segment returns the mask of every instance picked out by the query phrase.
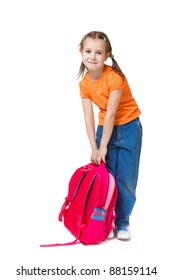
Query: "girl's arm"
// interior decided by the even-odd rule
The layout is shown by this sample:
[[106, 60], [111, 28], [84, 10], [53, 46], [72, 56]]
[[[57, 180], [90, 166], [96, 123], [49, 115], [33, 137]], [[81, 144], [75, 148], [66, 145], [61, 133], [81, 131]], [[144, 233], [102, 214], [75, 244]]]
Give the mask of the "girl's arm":
[[92, 103], [90, 99], [82, 99], [82, 102], [84, 114], [85, 122], [87, 133], [90, 143], [92, 151], [91, 160], [92, 162], [96, 164], [96, 160], [98, 152], [98, 150], [95, 138], [95, 124], [93, 108]]
[[102, 138], [101, 141], [100, 146], [97, 157], [97, 164], [101, 164], [100, 163], [102, 159], [105, 163], [105, 158], [107, 151], [107, 146], [111, 136], [114, 124], [115, 116], [119, 103], [121, 98], [122, 92], [121, 90], [115, 90], [110, 93], [110, 95], [107, 106], [107, 111], [104, 122]]

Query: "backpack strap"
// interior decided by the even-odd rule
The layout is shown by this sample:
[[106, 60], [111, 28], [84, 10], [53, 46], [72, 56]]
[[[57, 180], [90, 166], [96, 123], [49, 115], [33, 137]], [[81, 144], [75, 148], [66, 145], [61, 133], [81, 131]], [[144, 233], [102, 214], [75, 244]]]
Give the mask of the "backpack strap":
[[106, 200], [105, 204], [103, 208], [106, 209], [107, 209], [109, 205], [112, 198], [113, 192], [114, 194], [115, 186], [115, 181], [113, 176], [109, 173], [109, 187]]
[[77, 237], [74, 241], [63, 243], [46, 244], [39, 245], [41, 246], [39, 247], [55, 247], [62, 246], [73, 245], [81, 243], [79, 239], [81, 234], [82, 234], [83, 231], [85, 227], [84, 223], [83, 226], [82, 224], [79, 228], [79, 233]]
[[74, 245], [80, 243], [80, 242], [77, 237], [74, 241], [65, 243], [61, 243], [49, 244], [43, 244], [39, 246], [41, 247], [56, 247], [61, 246]]
[[58, 218], [59, 221], [62, 221], [64, 214], [65, 216], [66, 209], [69, 204], [68, 198], [66, 196], [65, 198], [65, 202], [63, 204], [60, 212]]

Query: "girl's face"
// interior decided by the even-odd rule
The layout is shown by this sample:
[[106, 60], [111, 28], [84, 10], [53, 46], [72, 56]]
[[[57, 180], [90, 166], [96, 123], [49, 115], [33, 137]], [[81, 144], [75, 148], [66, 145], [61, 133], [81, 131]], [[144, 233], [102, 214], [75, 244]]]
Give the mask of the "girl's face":
[[98, 39], [86, 38], [84, 42], [83, 48], [81, 51], [82, 59], [84, 64], [90, 73], [91, 72], [98, 72], [103, 71], [104, 67], [104, 62], [106, 61], [110, 54], [106, 50], [106, 44], [103, 39]]

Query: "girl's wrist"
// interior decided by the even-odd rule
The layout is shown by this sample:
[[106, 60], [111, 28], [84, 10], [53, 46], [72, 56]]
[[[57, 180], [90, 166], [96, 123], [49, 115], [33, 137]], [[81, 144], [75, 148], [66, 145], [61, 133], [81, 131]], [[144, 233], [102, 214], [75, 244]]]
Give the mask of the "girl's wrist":
[[97, 146], [93, 147], [92, 146], [92, 150], [93, 152], [98, 150]]
[[101, 143], [100, 146], [100, 148], [107, 148], [107, 144]]

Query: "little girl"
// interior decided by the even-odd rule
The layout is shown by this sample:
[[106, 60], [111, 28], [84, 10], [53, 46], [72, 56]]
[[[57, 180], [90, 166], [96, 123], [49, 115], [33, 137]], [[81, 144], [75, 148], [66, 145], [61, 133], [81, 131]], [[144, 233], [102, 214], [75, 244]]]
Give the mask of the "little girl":
[[[117, 238], [121, 240], [129, 240], [131, 236], [129, 228], [129, 220], [136, 198], [136, 188], [138, 176], [139, 164], [142, 140], [142, 128], [139, 117], [141, 112], [132, 94], [126, 78], [113, 56], [111, 44], [107, 35], [103, 32], [93, 31], [85, 35], [80, 42], [80, 50], [82, 58], [82, 62], [79, 71], [78, 77], [83, 76], [79, 84], [82, 101], [85, 120], [86, 128], [92, 151], [91, 156], [92, 163], [99, 165], [101, 161], [105, 162], [107, 170], [115, 177], [118, 188], [118, 200], [115, 208], [116, 214], [116, 225]], [[95, 132], [95, 123], [92, 102], [96, 104], [99, 108], [99, 121], [96, 133]], [[112, 61], [112, 67], [104, 63], [109, 57]]]

